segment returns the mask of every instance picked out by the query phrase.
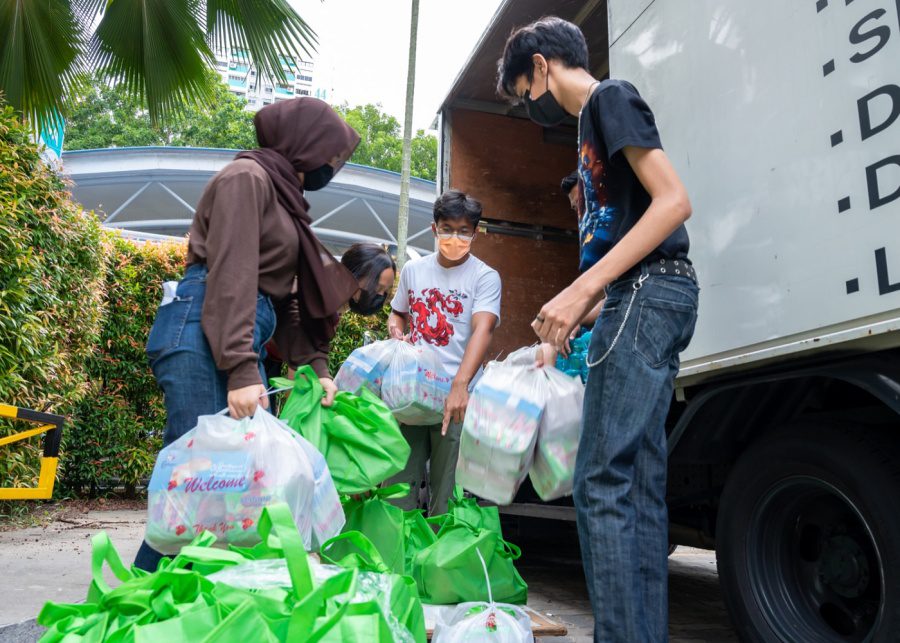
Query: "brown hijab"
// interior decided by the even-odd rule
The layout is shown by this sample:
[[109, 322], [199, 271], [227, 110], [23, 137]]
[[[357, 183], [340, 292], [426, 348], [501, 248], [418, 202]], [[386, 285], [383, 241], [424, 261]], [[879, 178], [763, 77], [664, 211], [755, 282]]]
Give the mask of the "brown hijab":
[[323, 166], [336, 156], [340, 156], [340, 164], [333, 169], [336, 174], [358, 145], [361, 137], [326, 103], [310, 96], [278, 102], [259, 110], [254, 119], [259, 148], [238, 153], [236, 157], [252, 159], [263, 167], [273, 182], [279, 202], [292, 216], [299, 235], [298, 297], [303, 323], [323, 327], [331, 338], [337, 322], [336, 312], [350, 300], [360, 286], [351, 273], [327, 251], [312, 231], [307, 202], [297, 172], [307, 172]]

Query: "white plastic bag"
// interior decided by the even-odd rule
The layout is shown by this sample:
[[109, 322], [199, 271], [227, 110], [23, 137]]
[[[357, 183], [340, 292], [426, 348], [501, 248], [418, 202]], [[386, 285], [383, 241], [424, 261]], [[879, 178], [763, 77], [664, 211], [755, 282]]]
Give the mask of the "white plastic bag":
[[405, 342], [397, 341], [390, 361], [384, 374], [381, 393], [382, 399], [392, 411], [398, 422], [408, 425], [434, 425], [442, 422], [446, 399], [450, 391], [451, 379], [444, 369], [436, 352], [427, 347], [418, 347]]
[[432, 643], [534, 643], [531, 619], [524, 610], [514, 605], [494, 603], [491, 593], [490, 578], [483, 558], [478, 551], [487, 582], [489, 602], [479, 602], [461, 603], [448, 614], [443, 611], [439, 612], [433, 633]]
[[380, 396], [384, 373], [394, 354], [399, 340], [389, 339], [390, 340], [377, 341], [354, 350], [341, 366], [335, 378], [335, 384], [339, 390], [357, 393], [362, 386], [369, 388], [373, 393]]
[[531, 628], [531, 618], [520, 608], [513, 605], [502, 605], [483, 603], [462, 603], [445, 615], [443, 611], [439, 614], [432, 639], [432, 643], [473, 643], [477, 642], [494, 643], [532, 643], [534, 640]]
[[570, 495], [573, 487], [575, 461], [581, 434], [584, 391], [584, 386], [579, 378], [571, 377], [554, 367], [546, 366], [542, 370], [547, 380], [548, 388], [544, 410], [538, 434], [535, 456], [529, 476], [536, 491], [542, 500], [548, 501]]
[[308, 441], [298, 433], [291, 431], [294, 437], [301, 445], [311, 465], [315, 484], [311, 520], [311, 549], [316, 552], [325, 542], [341, 533], [346, 521], [342, 505], [324, 456]]
[[503, 505], [511, 503], [531, 465], [547, 393], [547, 381], [541, 370], [534, 366], [534, 348], [517, 350], [504, 361], [489, 364], [470, 397], [462, 430], [456, 478], [458, 483], [476, 495]]
[[306, 450], [291, 429], [260, 407], [253, 417], [236, 420], [224, 415], [201, 416], [196, 427], [159, 453], [148, 488], [148, 519], [145, 539], [150, 546], [164, 554], [175, 554], [198, 534], [206, 530], [215, 534], [220, 545], [252, 546], [260, 542], [256, 524], [264, 506], [280, 502], [287, 502], [307, 548], [311, 546], [313, 507], [316, 485], [314, 471]]

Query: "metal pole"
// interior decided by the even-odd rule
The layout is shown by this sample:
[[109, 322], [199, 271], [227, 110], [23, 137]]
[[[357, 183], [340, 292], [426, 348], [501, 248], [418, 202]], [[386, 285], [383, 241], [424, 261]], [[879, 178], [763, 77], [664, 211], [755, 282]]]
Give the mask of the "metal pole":
[[402, 153], [401, 186], [398, 219], [398, 240], [397, 259], [398, 267], [402, 268], [406, 260], [406, 254], [408, 230], [410, 176], [412, 128], [415, 76], [417, 33], [419, 6], [419, 0], [412, 0], [409, 53], [404, 130]]

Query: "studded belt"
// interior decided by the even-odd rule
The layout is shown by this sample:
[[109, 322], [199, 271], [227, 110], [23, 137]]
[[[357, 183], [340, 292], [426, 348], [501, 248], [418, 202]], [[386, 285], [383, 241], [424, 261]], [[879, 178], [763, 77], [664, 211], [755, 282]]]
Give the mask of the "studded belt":
[[679, 276], [686, 277], [697, 283], [697, 279], [696, 272], [692, 264], [689, 260], [681, 259], [680, 260], [659, 258], [645, 261], [631, 269], [613, 282], [614, 283], [622, 281], [635, 279], [645, 274], [652, 275], [656, 275]]

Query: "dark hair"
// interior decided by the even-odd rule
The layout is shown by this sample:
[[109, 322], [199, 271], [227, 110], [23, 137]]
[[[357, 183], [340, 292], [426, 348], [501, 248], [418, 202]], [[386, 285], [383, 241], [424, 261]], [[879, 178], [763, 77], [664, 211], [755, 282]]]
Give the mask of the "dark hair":
[[446, 191], [435, 200], [433, 211], [434, 222], [438, 223], [440, 219], [456, 220], [465, 217], [473, 227], [477, 227], [482, 215], [482, 203], [460, 191], [451, 189]]
[[341, 262], [354, 276], [358, 281], [366, 283], [370, 287], [377, 282], [382, 272], [388, 268], [392, 268], [396, 273], [396, 264], [388, 251], [382, 246], [372, 243], [356, 243], [346, 250], [341, 258]]
[[575, 170], [564, 178], [561, 182], [561, 188], [564, 194], [568, 194], [573, 188], [577, 186], [579, 177], [578, 171]]
[[546, 60], [558, 60], [568, 68], [588, 68], [589, 64], [587, 43], [581, 30], [575, 24], [554, 16], [547, 16], [528, 25], [514, 30], [507, 39], [502, 56], [498, 61], [497, 94], [511, 98], [517, 98], [515, 88], [516, 80], [524, 74], [530, 83], [533, 79], [533, 54], [541, 54]]

